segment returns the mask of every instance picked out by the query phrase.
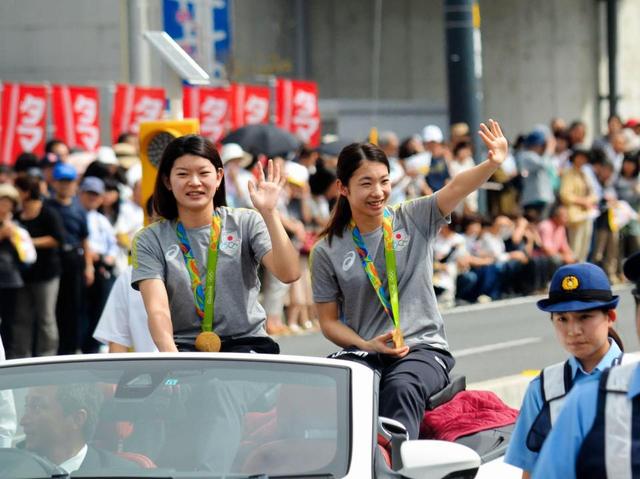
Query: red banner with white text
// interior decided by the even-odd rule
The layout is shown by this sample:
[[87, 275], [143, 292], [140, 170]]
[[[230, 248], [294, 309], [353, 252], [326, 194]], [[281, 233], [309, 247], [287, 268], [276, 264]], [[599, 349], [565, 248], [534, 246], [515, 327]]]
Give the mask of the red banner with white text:
[[229, 88], [221, 87], [185, 87], [183, 91], [183, 108], [185, 118], [197, 118], [200, 123], [200, 133], [215, 143], [219, 142], [229, 129], [230, 123], [230, 107], [231, 93]]
[[95, 152], [100, 143], [99, 106], [99, 93], [97, 88], [60, 85], [53, 85], [52, 102], [53, 123], [55, 131], [54, 136], [62, 140], [71, 147], [78, 147], [86, 151]]
[[320, 115], [318, 105], [318, 90], [317, 83], [309, 81], [290, 80], [279, 78], [276, 84], [276, 124], [292, 133], [305, 143], [313, 147], [319, 145], [320, 139]]
[[268, 123], [269, 119], [270, 87], [253, 85], [233, 84], [231, 88], [232, 94], [232, 129], [236, 129], [249, 124], [255, 124]]
[[4, 83], [2, 87], [0, 123], [0, 164], [13, 165], [18, 155], [24, 152], [32, 152], [38, 155], [43, 155], [46, 138], [46, 124], [47, 90], [45, 86]]
[[141, 122], [158, 120], [162, 119], [165, 107], [165, 94], [164, 89], [153, 87], [142, 87], [133, 85], [119, 84], [117, 86], [114, 98], [112, 114], [112, 141], [115, 143], [119, 135], [126, 132], [132, 132], [136, 134], [139, 132], [139, 125]]

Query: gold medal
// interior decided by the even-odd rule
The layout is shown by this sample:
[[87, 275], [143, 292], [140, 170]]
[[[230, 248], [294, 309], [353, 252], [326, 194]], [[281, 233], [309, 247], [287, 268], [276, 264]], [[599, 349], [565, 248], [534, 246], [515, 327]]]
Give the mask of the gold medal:
[[195, 344], [195, 348], [199, 351], [204, 352], [219, 352], [221, 348], [221, 341], [219, 336], [213, 332], [209, 331], [204, 331], [199, 334], [196, 338]]
[[405, 343], [404, 342], [403, 334], [400, 328], [398, 327], [393, 330], [392, 340], [395, 348], [399, 348], [404, 347]]

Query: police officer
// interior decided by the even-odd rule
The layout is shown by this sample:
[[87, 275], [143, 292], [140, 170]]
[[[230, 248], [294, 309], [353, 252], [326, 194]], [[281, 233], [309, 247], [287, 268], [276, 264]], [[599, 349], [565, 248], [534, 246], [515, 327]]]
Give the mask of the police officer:
[[[588, 381], [575, 388], [568, 396], [564, 407], [542, 449], [532, 477], [548, 479], [559, 478], [565, 479], [580, 478], [596, 479], [601, 478], [632, 479], [640, 476], [640, 384], [640, 367], [633, 363], [615, 367], [603, 373], [598, 381]], [[640, 312], [638, 292], [638, 283], [640, 279], [640, 253], [636, 253], [625, 262], [624, 274], [637, 285], [633, 291], [636, 304], [636, 326], [640, 335]]]
[[530, 384], [526, 392], [513, 435], [504, 461], [524, 470], [523, 478], [528, 478], [535, 465], [540, 449], [554, 424], [570, 389], [576, 384], [597, 378], [608, 368], [620, 362], [622, 358], [621, 342], [612, 327], [616, 317], [615, 311], [619, 298], [613, 295], [606, 273], [598, 266], [588, 263], [581, 263], [560, 267], [551, 280], [548, 298], [538, 301], [538, 308], [551, 314], [551, 321], [559, 341], [563, 347], [571, 356], [565, 361], [546, 367]]

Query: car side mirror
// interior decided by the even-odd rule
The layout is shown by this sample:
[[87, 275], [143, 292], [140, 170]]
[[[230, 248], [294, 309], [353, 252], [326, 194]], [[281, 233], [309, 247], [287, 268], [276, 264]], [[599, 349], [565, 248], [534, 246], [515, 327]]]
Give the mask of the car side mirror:
[[400, 449], [402, 461], [402, 467], [398, 472], [404, 476], [412, 479], [441, 478], [457, 478], [461, 479], [474, 478], [481, 464], [481, 458], [475, 451], [466, 446], [452, 442], [432, 440], [412, 440], [403, 442]]

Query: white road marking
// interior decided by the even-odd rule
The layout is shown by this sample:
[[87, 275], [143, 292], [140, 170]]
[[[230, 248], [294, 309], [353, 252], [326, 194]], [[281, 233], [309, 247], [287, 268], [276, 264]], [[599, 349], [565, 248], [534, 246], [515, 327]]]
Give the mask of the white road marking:
[[463, 349], [456, 351], [451, 351], [454, 358], [459, 358], [476, 354], [491, 352], [504, 349], [507, 349], [524, 345], [538, 343], [542, 341], [542, 337], [529, 337], [515, 340], [497, 343], [476, 347]]

